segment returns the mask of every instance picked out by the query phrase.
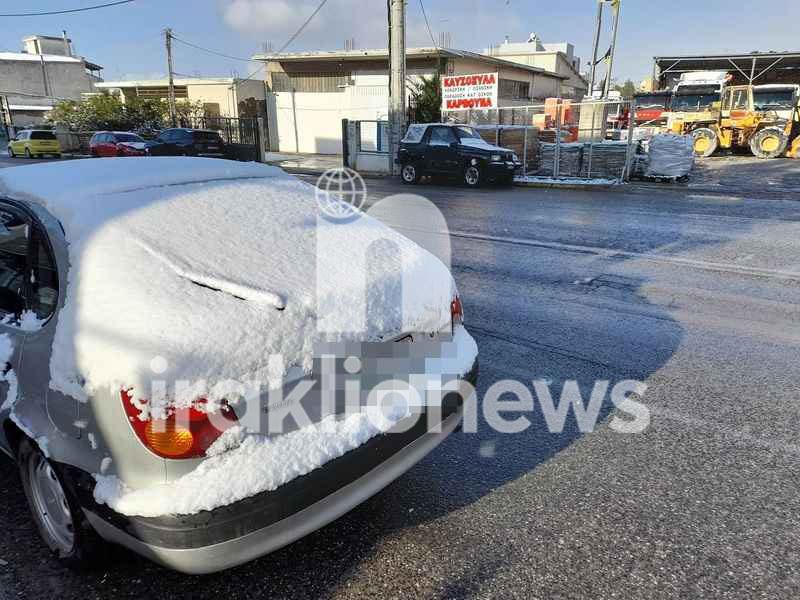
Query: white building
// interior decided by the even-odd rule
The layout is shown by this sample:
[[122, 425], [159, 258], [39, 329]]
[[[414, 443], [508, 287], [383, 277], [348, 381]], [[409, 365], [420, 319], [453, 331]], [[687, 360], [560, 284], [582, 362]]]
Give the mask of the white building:
[[74, 54], [70, 38], [37, 35], [23, 38], [23, 52], [0, 52], [0, 106], [6, 124], [17, 127], [42, 123], [47, 113], [58, 101], [64, 99], [79, 100], [84, 93], [92, 92], [95, 83], [102, 81], [100, 75], [102, 67]]
[[579, 100], [588, 93], [588, 83], [580, 73], [581, 61], [574, 53], [574, 46], [566, 42], [562, 43], [548, 44], [543, 43], [534, 32], [526, 42], [518, 43], [510, 42], [507, 38], [504, 43], [485, 49], [484, 54], [527, 65], [534, 66], [562, 75], [567, 78], [562, 86], [562, 96]]
[[[342, 120], [386, 121], [388, 116], [389, 82], [388, 50], [384, 49], [369, 49], [326, 52], [309, 52], [274, 55], [256, 55], [252, 59], [266, 62], [267, 108], [269, 124], [270, 148], [276, 152], [339, 154], [342, 150]], [[465, 51], [430, 47], [407, 49], [407, 75], [409, 80], [435, 75], [450, 76], [490, 73], [496, 74], [498, 82], [498, 107], [510, 107], [529, 104], [560, 95], [562, 83], [568, 78], [536, 66], [520, 64], [499, 58]]]
[[[175, 78], [174, 83], [176, 99], [203, 103], [204, 115], [208, 117], [253, 117], [266, 116], [264, 80], [230, 78]], [[127, 80], [102, 82], [95, 85], [96, 90], [120, 94], [123, 101], [133, 97], [166, 100], [168, 96], [168, 79], [151, 80]]]

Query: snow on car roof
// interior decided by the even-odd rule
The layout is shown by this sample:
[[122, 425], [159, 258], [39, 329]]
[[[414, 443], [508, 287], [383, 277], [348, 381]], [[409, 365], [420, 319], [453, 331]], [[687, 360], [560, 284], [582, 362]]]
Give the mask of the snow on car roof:
[[[70, 267], [64, 305], [59, 313], [51, 361], [51, 388], [83, 401], [101, 390], [131, 388], [134, 399], [151, 399], [142, 415], [164, 416], [171, 406], [187, 406], [201, 394], [194, 388], [154, 390], [152, 380], [199, 382], [212, 405], [231, 391], [216, 384], [231, 380], [277, 386], [290, 366], [311, 370], [314, 343], [319, 337], [317, 307], [318, 292], [325, 294], [325, 305], [338, 315], [341, 331], [360, 331], [353, 308], [366, 303], [378, 312], [364, 331], [348, 339], [375, 340], [399, 333], [398, 322], [409, 331], [437, 331], [450, 321], [449, 307], [455, 287], [447, 268], [429, 253], [366, 214], [346, 225], [321, 220], [313, 187], [272, 166], [213, 159], [154, 157], [67, 161], [0, 170], [0, 193], [38, 203], [62, 222], [68, 247]], [[403, 287], [402, 307], [396, 299], [398, 251], [402, 259], [402, 275], [418, 285]], [[317, 274], [317, 239], [324, 234], [327, 270]], [[353, 272], [366, 255], [371, 260], [366, 287]], [[377, 237], [392, 241], [388, 246], [371, 244]]]

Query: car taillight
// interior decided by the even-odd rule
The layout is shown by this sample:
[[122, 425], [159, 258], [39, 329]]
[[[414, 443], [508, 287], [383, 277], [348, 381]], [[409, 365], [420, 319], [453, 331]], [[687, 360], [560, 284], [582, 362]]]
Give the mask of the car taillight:
[[[121, 397], [128, 419], [137, 436], [146, 447], [160, 457], [172, 459], [182, 459], [203, 457], [208, 449], [224, 431], [236, 425], [238, 421], [234, 412], [227, 404], [223, 402], [218, 413], [211, 415], [194, 407], [177, 409], [165, 419], [149, 419], [144, 421], [139, 418], [140, 410], [134, 404], [129, 394], [122, 389]], [[194, 406], [199, 406], [205, 403], [205, 399], [198, 399]]]
[[451, 303], [451, 320], [453, 327], [457, 324], [462, 324], [464, 319], [463, 307], [459, 296], [456, 295]]

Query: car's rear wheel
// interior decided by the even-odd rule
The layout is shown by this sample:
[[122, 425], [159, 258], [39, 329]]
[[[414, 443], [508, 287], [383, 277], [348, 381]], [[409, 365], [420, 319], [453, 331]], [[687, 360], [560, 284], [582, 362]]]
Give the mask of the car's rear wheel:
[[103, 551], [104, 544], [88, 523], [70, 487], [58, 472], [57, 468], [48, 460], [37, 446], [27, 438], [22, 439], [17, 454], [18, 465], [23, 486], [33, 518], [45, 543], [63, 564], [72, 568], [87, 568], [100, 564]]
[[415, 164], [408, 163], [401, 166], [401, 176], [403, 183], [408, 184], [415, 184], [419, 182], [421, 175]]
[[476, 165], [468, 165], [465, 170], [463, 179], [466, 185], [474, 188], [479, 186], [482, 182], [482, 176], [480, 168]]

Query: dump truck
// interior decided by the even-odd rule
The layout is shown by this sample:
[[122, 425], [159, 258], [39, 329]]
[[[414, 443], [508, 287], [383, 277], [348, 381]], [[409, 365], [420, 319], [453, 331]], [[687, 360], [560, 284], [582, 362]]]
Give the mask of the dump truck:
[[719, 120], [719, 105], [726, 85], [731, 79], [731, 75], [725, 71], [696, 71], [682, 74], [680, 79], [673, 90], [669, 111], [665, 113], [667, 123], [666, 128], [669, 132], [681, 135], [691, 134], [696, 129], [711, 126]]
[[797, 157], [799, 151], [800, 115], [798, 104], [800, 100], [800, 85], [777, 85], [761, 86], [744, 85], [726, 87], [721, 101], [716, 107], [717, 120], [710, 123], [694, 123], [689, 132], [693, 137], [696, 156], [709, 157], [718, 149], [749, 148], [754, 156], [767, 159], [780, 157], [785, 155]]

